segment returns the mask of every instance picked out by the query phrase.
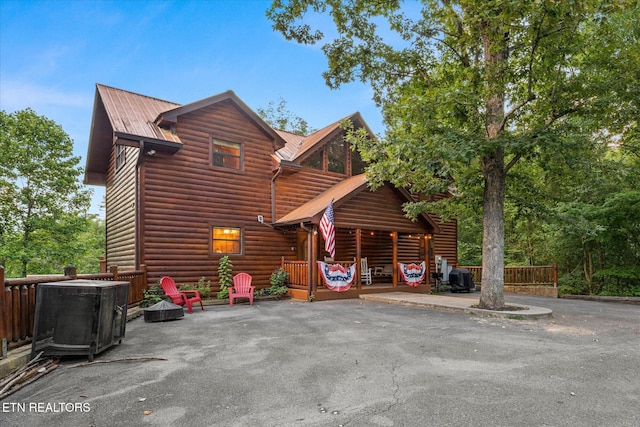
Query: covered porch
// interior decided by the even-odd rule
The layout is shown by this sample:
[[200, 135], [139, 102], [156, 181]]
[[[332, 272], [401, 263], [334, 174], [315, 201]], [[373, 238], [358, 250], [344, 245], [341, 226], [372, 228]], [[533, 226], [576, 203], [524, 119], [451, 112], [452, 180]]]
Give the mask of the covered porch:
[[[411, 233], [391, 231], [353, 229], [336, 229], [337, 255], [335, 260], [328, 259], [328, 254], [323, 250], [322, 238], [316, 226], [308, 225], [306, 230], [298, 230], [298, 244], [297, 253], [301, 259], [295, 260], [281, 257], [281, 266], [289, 275], [290, 295], [296, 299], [316, 301], [351, 298], [356, 298], [363, 294], [369, 294], [401, 291], [405, 292], [426, 293], [431, 292], [430, 277], [435, 268], [431, 233]], [[339, 264], [345, 267], [355, 266], [356, 274], [355, 279], [350, 289], [338, 293], [326, 287], [316, 261], [326, 261], [330, 264]], [[403, 282], [398, 268], [398, 263], [409, 264], [419, 264], [424, 261], [426, 266], [425, 279], [417, 286], [409, 286]], [[369, 273], [370, 279], [366, 280]]]
[[[378, 278], [374, 276], [372, 285], [362, 285], [359, 276], [355, 279], [359, 282], [346, 291], [342, 292], [336, 292], [329, 289], [324, 285], [316, 267], [312, 273], [315, 279], [310, 288], [308, 283], [309, 267], [308, 261], [289, 261], [283, 260], [282, 268], [286, 270], [290, 275], [289, 288], [289, 293], [292, 298], [302, 300], [313, 300], [317, 301], [356, 298], [364, 294], [372, 294], [392, 292], [406, 292], [427, 294], [431, 292], [431, 287], [428, 274], [425, 282], [416, 287], [409, 286], [401, 282], [395, 282], [391, 277], [384, 277]], [[339, 262], [343, 265], [349, 265], [342, 262]]]
[[[293, 298], [307, 300], [320, 300], [354, 298], [364, 293], [394, 292], [400, 290], [425, 293], [430, 292], [430, 273], [435, 269], [433, 235], [442, 232], [435, 220], [429, 214], [422, 214], [415, 221], [407, 219], [402, 208], [404, 203], [412, 200], [412, 195], [387, 183], [373, 191], [368, 188], [366, 177], [362, 174], [347, 179], [337, 184], [285, 215], [273, 224], [274, 228], [296, 235], [296, 245], [292, 254], [281, 257], [281, 267], [289, 273], [289, 285]], [[355, 281], [348, 290], [339, 292], [333, 291], [326, 287], [318, 270], [317, 261], [340, 264], [344, 267], [356, 266]], [[321, 219], [329, 203], [333, 203], [335, 234], [335, 260], [328, 260], [329, 253], [324, 250], [324, 242], [319, 229]], [[414, 287], [403, 284], [398, 269], [398, 262], [405, 264], [426, 264], [425, 278], [419, 286]], [[362, 281], [363, 275], [371, 270], [371, 281]]]

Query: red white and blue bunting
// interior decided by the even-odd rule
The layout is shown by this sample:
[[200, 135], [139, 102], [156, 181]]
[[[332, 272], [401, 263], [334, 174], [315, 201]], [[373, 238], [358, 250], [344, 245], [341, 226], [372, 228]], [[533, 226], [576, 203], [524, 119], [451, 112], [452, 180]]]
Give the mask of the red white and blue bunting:
[[426, 271], [426, 264], [423, 260], [419, 265], [414, 263], [408, 264], [403, 264], [398, 262], [400, 276], [405, 283], [410, 286], [417, 287], [422, 281], [425, 277]]
[[318, 267], [326, 287], [334, 291], [341, 292], [348, 290], [351, 286], [356, 276], [356, 268], [354, 264], [347, 268], [339, 264], [328, 264], [321, 261], [317, 261]]

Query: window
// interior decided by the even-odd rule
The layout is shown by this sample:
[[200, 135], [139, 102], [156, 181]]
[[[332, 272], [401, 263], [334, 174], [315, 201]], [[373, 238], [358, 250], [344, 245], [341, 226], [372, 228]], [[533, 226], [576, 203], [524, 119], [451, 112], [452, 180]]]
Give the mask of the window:
[[345, 144], [343, 141], [342, 136], [332, 139], [327, 145], [328, 165], [328, 171], [333, 172], [345, 174], [346, 172], [346, 167], [345, 163], [346, 157], [346, 149]]
[[323, 150], [319, 150], [308, 158], [302, 162], [302, 166], [318, 170], [322, 170], [323, 168]]
[[365, 163], [362, 159], [359, 152], [356, 150], [352, 151], [351, 152], [351, 175], [357, 175], [365, 172], [365, 168], [366, 164]]
[[242, 249], [241, 240], [242, 233], [240, 228], [226, 227], [218, 227], [214, 226], [212, 229], [212, 252], [216, 254], [241, 254]]
[[242, 167], [242, 148], [241, 144], [217, 140], [213, 139], [213, 165], [223, 167], [240, 170]]
[[120, 169], [126, 162], [126, 147], [123, 145], [116, 145], [115, 164], [115, 169], [116, 171]]

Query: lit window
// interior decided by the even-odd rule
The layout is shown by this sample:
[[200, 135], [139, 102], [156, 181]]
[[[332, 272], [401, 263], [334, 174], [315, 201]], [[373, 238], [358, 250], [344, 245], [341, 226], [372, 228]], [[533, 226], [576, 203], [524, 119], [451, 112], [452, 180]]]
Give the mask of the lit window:
[[212, 227], [212, 252], [218, 254], [241, 254], [241, 228], [225, 227]]
[[234, 169], [242, 170], [242, 148], [241, 144], [217, 140], [213, 140], [213, 165], [223, 167]]

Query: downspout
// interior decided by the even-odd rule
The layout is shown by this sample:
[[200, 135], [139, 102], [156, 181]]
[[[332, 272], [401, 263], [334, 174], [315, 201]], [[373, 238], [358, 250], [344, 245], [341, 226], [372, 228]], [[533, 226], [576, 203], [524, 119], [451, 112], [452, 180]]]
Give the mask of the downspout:
[[140, 266], [141, 253], [143, 240], [142, 237], [142, 231], [140, 228], [140, 218], [142, 214], [141, 209], [142, 204], [141, 201], [140, 175], [142, 172], [142, 168], [144, 160], [145, 150], [145, 145], [144, 140], [140, 140], [139, 145], [138, 158], [136, 163], [135, 184], [135, 240], [136, 238], [135, 247], [135, 265], [136, 271]]
[[276, 195], [275, 182], [276, 178], [281, 174], [282, 170], [282, 166], [280, 166], [277, 171], [271, 179], [271, 222], [274, 223], [276, 219], [275, 218], [276, 213], [275, 210], [275, 199]]

